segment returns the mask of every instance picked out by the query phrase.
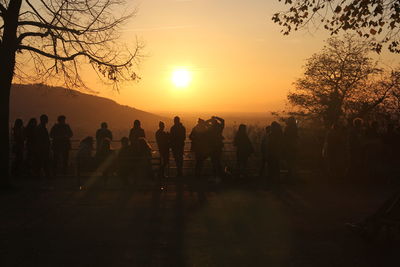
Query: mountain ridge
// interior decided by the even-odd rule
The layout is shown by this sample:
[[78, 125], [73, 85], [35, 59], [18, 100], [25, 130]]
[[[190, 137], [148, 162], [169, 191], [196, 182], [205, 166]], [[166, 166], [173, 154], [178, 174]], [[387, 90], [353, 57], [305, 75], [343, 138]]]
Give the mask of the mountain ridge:
[[41, 114], [47, 114], [49, 117], [49, 128], [53, 125], [59, 115], [65, 115], [75, 134], [74, 136], [81, 138], [88, 135], [93, 135], [103, 121], [107, 122], [116, 137], [127, 136], [135, 118], [141, 120], [143, 128], [150, 132], [154, 132], [158, 127], [159, 120], [169, 120], [164, 117], [128, 106], [119, 104], [114, 100], [73, 90], [67, 89], [63, 87], [56, 87], [39, 84], [13, 84], [11, 92], [10, 103], [10, 123], [12, 124], [16, 118], [22, 118], [25, 126], [30, 118], [34, 117], [38, 119]]

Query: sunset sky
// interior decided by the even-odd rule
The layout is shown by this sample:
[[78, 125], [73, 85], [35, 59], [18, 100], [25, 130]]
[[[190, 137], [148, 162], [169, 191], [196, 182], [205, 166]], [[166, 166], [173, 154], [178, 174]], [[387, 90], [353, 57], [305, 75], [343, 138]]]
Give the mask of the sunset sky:
[[[272, 14], [285, 8], [276, 0], [143, 0], [131, 2], [130, 7], [138, 7], [138, 14], [129, 22], [124, 31], [125, 42], [134, 43], [135, 35], [146, 44], [143, 53], [147, 55], [140, 66], [139, 73], [142, 79], [139, 83], [123, 85], [119, 93], [114, 92], [93, 80], [89, 85], [102, 96], [111, 98], [120, 103], [148, 111], [157, 112], [185, 111], [194, 112], [264, 112], [283, 108], [286, 100], [286, 95], [296, 77], [300, 76], [306, 59], [323, 47], [323, 40], [330, 36], [326, 32], [317, 30], [296, 32], [289, 36], [283, 36], [280, 32], [281, 28], [271, 21]], [[178, 87], [172, 81], [173, 72], [181, 68], [190, 73], [191, 79], [186, 87]]]

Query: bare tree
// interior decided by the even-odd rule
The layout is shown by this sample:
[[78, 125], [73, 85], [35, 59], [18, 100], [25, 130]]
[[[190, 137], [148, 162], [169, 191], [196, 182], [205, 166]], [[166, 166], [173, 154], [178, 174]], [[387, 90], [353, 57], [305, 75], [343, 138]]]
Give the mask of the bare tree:
[[390, 73], [378, 67], [378, 62], [373, 61], [368, 55], [370, 51], [368, 42], [361, 40], [353, 35], [347, 35], [342, 39], [334, 37], [327, 40], [326, 45], [319, 54], [317, 53], [307, 60], [303, 77], [298, 79], [295, 83], [295, 90], [288, 94], [289, 103], [293, 105], [299, 113], [319, 119], [328, 127], [346, 117], [359, 116], [364, 116], [376, 108], [381, 104], [391, 95], [391, 91], [400, 86], [399, 80], [394, 72]]
[[396, 94], [400, 89], [400, 73], [395, 70], [383, 70], [377, 75], [373, 75], [367, 80], [366, 80], [357, 87], [344, 104], [344, 113], [350, 117], [364, 117], [373, 116], [378, 114], [388, 116], [398, 112], [390, 108], [394, 103], [394, 98]]
[[382, 103], [379, 107], [379, 111], [381, 114], [385, 114], [385, 117], [392, 119], [398, 120], [400, 117], [400, 85], [399, 87], [400, 81], [400, 71], [396, 70], [391, 72], [390, 77], [386, 78], [386, 82], [389, 86], [390, 84], [394, 85], [390, 91], [388, 97], [385, 98]]
[[380, 52], [383, 44], [389, 44], [388, 47], [391, 52], [400, 53], [399, 35], [400, 27], [400, 2], [397, 0], [277, 0], [289, 6], [287, 10], [274, 14], [272, 20], [283, 27], [282, 31], [285, 35], [289, 34], [292, 30], [297, 30], [310, 25], [317, 28], [321, 26], [332, 34], [336, 34], [342, 31], [351, 31], [367, 39], [376, 38], [378, 39], [370, 43], [376, 51]]
[[[2, 65], [0, 69], [0, 133], [2, 137], [0, 141], [0, 170], [7, 170], [9, 159], [9, 102], [11, 85], [16, 76], [31, 79], [39, 78], [45, 81], [55, 78], [62, 81], [69, 88], [86, 86], [80, 74], [80, 66], [85, 63], [91, 66], [101, 79], [114, 85], [121, 81], [138, 79], [135, 69], [141, 48], [136, 42], [132, 50], [121, 45], [119, 33], [122, 25], [133, 16], [134, 12], [118, 14], [126, 4], [124, 0], [0, 0], [0, 61]], [[34, 66], [35, 74], [24, 74], [24, 67], [27, 61]]]

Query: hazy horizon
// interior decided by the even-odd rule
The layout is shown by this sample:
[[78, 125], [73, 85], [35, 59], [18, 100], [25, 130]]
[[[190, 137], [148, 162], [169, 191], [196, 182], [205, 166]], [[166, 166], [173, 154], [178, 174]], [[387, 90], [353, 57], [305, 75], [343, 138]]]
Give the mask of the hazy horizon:
[[74, 133], [74, 139], [80, 139], [86, 136], [94, 136], [95, 131], [99, 128], [101, 123], [105, 121], [113, 132], [117, 140], [123, 136], [127, 136], [133, 124], [133, 120], [140, 119], [149, 139], [153, 141], [155, 132], [158, 128], [159, 121], [164, 121], [168, 130], [173, 124], [173, 118], [179, 115], [189, 134], [199, 118], [207, 119], [214, 115], [224, 118], [227, 126], [227, 133], [231, 133], [240, 124], [245, 124], [263, 128], [274, 119], [270, 112], [193, 112], [189, 111], [183, 112], [150, 112], [126, 105], [120, 105], [117, 101], [91, 94], [85, 93], [70, 94], [63, 87], [49, 87], [41, 85], [24, 85], [14, 84], [11, 97], [11, 103], [12, 107], [10, 117], [10, 129], [16, 119], [22, 119], [25, 126], [32, 117], [38, 118], [41, 114], [47, 114], [49, 118], [49, 127], [55, 124], [59, 115], [65, 115]]

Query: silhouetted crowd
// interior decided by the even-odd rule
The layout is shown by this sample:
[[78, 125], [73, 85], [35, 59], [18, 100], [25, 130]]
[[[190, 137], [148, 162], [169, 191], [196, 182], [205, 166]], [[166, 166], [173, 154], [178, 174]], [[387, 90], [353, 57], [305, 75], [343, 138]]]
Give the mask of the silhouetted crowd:
[[14, 160], [12, 166], [12, 172], [13, 176], [19, 176], [23, 175], [34, 176], [39, 176], [43, 173], [46, 177], [50, 177], [51, 173], [59, 170], [63, 173], [66, 173], [69, 159], [69, 154], [71, 147], [70, 139], [73, 135], [71, 128], [66, 122], [66, 117], [62, 115], [58, 117], [57, 123], [53, 125], [49, 132], [47, 128], [48, 120], [47, 115], [41, 115], [38, 123], [36, 118], [30, 119], [26, 127], [23, 126], [23, 122], [20, 118], [15, 121], [12, 133], [12, 151], [14, 154]]
[[[33, 117], [24, 128], [22, 119], [16, 119], [12, 133], [12, 149], [14, 156], [12, 167], [12, 175], [17, 176], [25, 175], [36, 177], [40, 176], [49, 177], [67, 173], [73, 133], [70, 126], [66, 122], [66, 117], [62, 115], [58, 117], [57, 122], [51, 128], [49, 132], [47, 128], [48, 120], [47, 115], [41, 115], [39, 122]], [[106, 178], [115, 173], [126, 183], [130, 177], [139, 175], [152, 176], [152, 149], [146, 139], [145, 132], [139, 120], [135, 120], [128, 136], [121, 139], [121, 148], [115, 152], [111, 147], [113, 135], [106, 122], [101, 123], [100, 128], [96, 131], [95, 138], [89, 136], [81, 140], [76, 156], [76, 168], [78, 176], [83, 172], [96, 170], [101, 172]], [[205, 160], [210, 159], [214, 176], [222, 177], [228, 173], [221, 162], [224, 145], [223, 131], [225, 127], [225, 120], [219, 117], [214, 116], [206, 120], [199, 118], [197, 123], [188, 136], [191, 142], [191, 150], [195, 159], [194, 173], [196, 177], [202, 176]], [[266, 127], [264, 137], [260, 148], [262, 156], [260, 175], [264, 175], [266, 164], [268, 167], [268, 176], [271, 180], [279, 177], [281, 160], [286, 160], [290, 175], [294, 174], [297, 151], [297, 126], [295, 118], [289, 118], [284, 131], [279, 123], [273, 122], [270, 126]], [[177, 177], [183, 176], [183, 169], [186, 129], [177, 115], [170, 130], [166, 131], [164, 122], [160, 122], [155, 137], [160, 157], [159, 177], [164, 177], [169, 169], [170, 153], [174, 158]], [[254, 152], [254, 147], [248, 135], [246, 125], [241, 124], [234, 138], [233, 144], [236, 148], [237, 166], [239, 176], [246, 176], [248, 159]]]
[[[58, 117], [57, 122], [53, 125], [49, 131], [47, 127], [48, 121], [47, 115], [41, 115], [38, 123], [36, 118], [31, 118], [25, 128], [21, 119], [17, 119], [12, 130], [12, 147], [13, 159], [11, 171], [14, 177], [26, 176], [31, 177], [44, 177], [48, 178], [56, 176], [60, 174], [64, 175], [67, 174], [69, 163], [69, 156], [71, 149], [71, 139], [73, 135], [71, 128], [66, 122], [66, 117], [62, 115]], [[100, 129], [96, 130], [96, 145], [94, 154], [94, 138], [90, 136], [86, 137], [80, 142], [76, 157], [76, 168], [78, 176], [83, 172], [99, 170], [106, 179], [112, 174], [116, 173], [126, 181], [126, 177], [130, 175], [134, 171], [140, 170], [141, 172], [146, 171], [145, 175], [152, 175], [151, 166], [152, 150], [145, 138], [145, 132], [141, 127], [140, 120], [135, 120], [128, 137], [121, 138], [121, 147], [118, 153], [111, 149], [111, 142], [113, 139], [113, 135], [106, 122], [101, 123]], [[176, 159], [179, 160], [179, 150], [183, 153], [183, 149], [179, 149], [179, 138], [185, 137], [184, 127], [182, 135], [179, 126], [183, 127], [179, 122], [179, 118], [176, 118], [176, 123], [173, 128], [176, 131], [174, 151]]]
[[[366, 124], [361, 118], [356, 118], [346, 126], [335, 124], [327, 131], [323, 144], [322, 154], [327, 164], [327, 170], [332, 177], [365, 177], [365, 174], [375, 176], [383, 171], [391, 172], [399, 166], [400, 132], [392, 123], [382, 127], [376, 120]], [[121, 148], [115, 152], [111, 147], [113, 135], [106, 122], [101, 123], [100, 129], [96, 131], [95, 138], [89, 136], [81, 140], [76, 156], [76, 173], [79, 178], [83, 172], [100, 172], [107, 183], [108, 178], [115, 175], [120, 178], [124, 185], [128, 185], [138, 177], [153, 178], [153, 152], [139, 120], [135, 120], [128, 136], [120, 138]], [[22, 119], [17, 119], [12, 130], [12, 150], [13, 154], [12, 171], [13, 176], [50, 177], [67, 173], [73, 133], [70, 126], [66, 122], [66, 117], [61, 115], [48, 132], [48, 117], [43, 114], [38, 121], [33, 117], [24, 128]], [[296, 176], [299, 147], [299, 138], [297, 121], [293, 116], [285, 120], [285, 128], [275, 121], [265, 128], [259, 149], [261, 157], [259, 176], [270, 185], [279, 182], [282, 167], [284, 163], [288, 179]], [[194, 172], [199, 201], [205, 202], [206, 180], [202, 179], [205, 162], [210, 160], [214, 177], [224, 179], [231, 175], [228, 169], [223, 167], [222, 161], [225, 121], [221, 117], [214, 116], [206, 120], [200, 118], [188, 136], [191, 142], [190, 150], [195, 160]], [[173, 124], [168, 133], [164, 122], [159, 122], [159, 128], [155, 134], [160, 159], [157, 177], [162, 178], [169, 174], [170, 155], [174, 158], [176, 169], [176, 177], [183, 177], [186, 134], [186, 129], [177, 115], [173, 120]], [[364, 233], [371, 229], [376, 232], [389, 220], [398, 222], [400, 211], [400, 193], [398, 192], [385, 202], [377, 212], [360, 222], [346, 224], [351, 230]], [[246, 124], [240, 124], [233, 140], [233, 144], [236, 148], [237, 178], [247, 177], [249, 157], [256, 152], [249, 136]]]
[[295, 175], [298, 150], [298, 131], [297, 122], [294, 117], [291, 117], [286, 120], [286, 126], [283, 130], [279, 123], [275, 121], [265, 128], [265, 134], [261, 143], [261, 147], [260, 149], [262, 157], [260, 176], [264, 174], [266, 164], [268, 167], [268, 175], [270, 183], [271, 182], [275, 181], [280, 177], [281, 163], [285, 161], [288, 172], [288, 177], [291, 178]]
[[[370, 173], [378, 172], [382, 166], [386, 168], [396, 166], [400, 141], [399, 134], [392, 123], [383, 130], [377, 121], [367, 124], [357, 117], [349, 126], [345, 127], [336, 124], [327, 132], [323, 147], [323, 155], [326, 160], [329, 173], [336, 177], [347, 175], [354, 176], [366, 171]], [[61, 114], [49, 132], [47, 128], [48, 120], [47, 115], [41, 115], [38, 123], [35, 118], [30, 119], [25, 128], [21, 119], [15, 121], [12, 133], [12, 150], [13, 154], [12, 171], [13, 176], [40, 176], [49, 177], [67, 173], [73, 133], [70, 126], [66, 122], [66, 117]], [[134, 176], [152, 176], [152, 149], [148, 142], [140, 121], [135, 120], [128, 136], [121, 139], [121, 148], [115, 152], [111, 147], [113, 135], [106, 122], [102, 122], [94, 137], [89, 136], [81, 140], [76, 157], [76, 163], [78, 176], [81, 172], [99, 170], [105, 178], [115, 173], [125, 181]], [[261, 157], [259, 177], [268, 177], [267, 181], [273, 182], [279, 179], [283, 163], [288, 172], [287, 177], [295, 177], [299, 146], [298, 126], [295, 117], [290, 117], [285, 122], [285, 128], [275, 121], [265, 128], [259, 149]], [[202, 177], [205, 160], [210, 160], [214, 176], [222, 178], [230, 173], [222, 163], [225, 121], [221, 117], [214, 116], [206, 120], [200, 118], [188, 136], [191, 142], [191, 151], [195, 158], [194, 177]], [[169, 169], [170, 155], [175, 160], [176, 176], [183, 177], [183, 166], [185, 152], [186, 130], [179, 117], [175, 117], [171, 128], [167, 131], [164, 122], [160, 122], [155, 136], [160, 158], [158, 177], [164, 177]], [[246, 125], [240, 124], [232, 142], [236, 149], [237, 177], [247, 177], [249, 157], [256, 152], [249, 135]]]
[[331, 175], [335, 177], [356, 177], [375, 176], [383, 172], [392, 172], [398, 165], [399, 156], [397, 152], [400, 147], [400, 135], [394, 124], [390, 123], [384, 127], [377, 121], [373, 121], [369, 123], [364, 122], [361, 118], [356, 118], [347, 126], [341, 126], [335, 123], [328, 132], [326, 136], [323, 150], [323, 154], [327, 160], [328, 170]]

